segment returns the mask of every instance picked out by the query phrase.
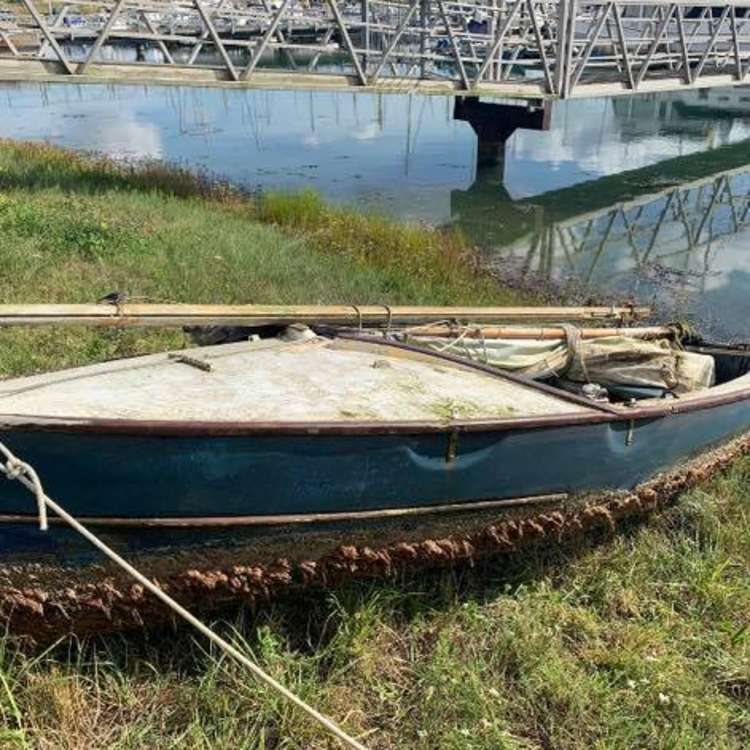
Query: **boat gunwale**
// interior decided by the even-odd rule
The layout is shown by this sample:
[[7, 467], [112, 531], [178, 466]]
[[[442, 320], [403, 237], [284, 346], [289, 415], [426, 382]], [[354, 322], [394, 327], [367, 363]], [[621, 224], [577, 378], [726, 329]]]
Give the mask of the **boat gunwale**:
[[666, 405], [634, 406], [607, 413], [594, 411], [586, 413], [574, 412], [554, 415], [493, 420], [461, 420], [440, 422], [420, 420], [401, 421], [301, 422], [247, 422], [144, 420], [70, 418], [0, 414], [0, 432], [17, 431], [62, 432], [140, 436], [149, 437], [231, 437], [254, 436], [353, 436], [411, 434], [434, 434], [500, 432], [647, 420], [700, 411], [743, 401], [750, 400], [750, 387], [739, 390], [687, 400], [666, 400]]
[[497, 419], [324, 421], [218, 421], [69, 417], [38, 415], [0, 414], [0, 432], [17, 431], [60, 432], [159, 437], [327, 436], [359, 436], [501, 432], [647, 420], [699, 411], [750, 400], [750, 379], [747, 387], [715, 393], [710, 390], [687, 398], [663, 399], [645, 406], [601, 404], [516, 374], [505, 372], [486, 364], [472, 361], [443, 352], [426, 351], [410, 344], [364, 335], [340, 334], [333, 339], [394, 347], [415, 354], [451, 362], [586, 408], [586, 411]]

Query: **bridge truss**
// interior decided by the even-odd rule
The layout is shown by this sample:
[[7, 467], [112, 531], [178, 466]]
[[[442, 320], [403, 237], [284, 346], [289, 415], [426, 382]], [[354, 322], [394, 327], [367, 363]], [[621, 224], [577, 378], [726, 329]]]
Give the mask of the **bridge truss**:
[[750, 82], [750, 0], [719, 4], [704, 1], [636, 3], [628, 0], [405, 0], [48, 0], [15, 0], [0, 13], [0, 80], [129, 81], [204, 85], [337, 88], [541, 99], [609, 95]]

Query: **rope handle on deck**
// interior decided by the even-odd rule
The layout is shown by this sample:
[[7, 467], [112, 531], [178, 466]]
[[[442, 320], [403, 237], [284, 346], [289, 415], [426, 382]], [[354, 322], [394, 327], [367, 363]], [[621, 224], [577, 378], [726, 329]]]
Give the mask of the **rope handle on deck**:
[[79, 522], [63, 508], [46, 495], [37, 473], [32, 466], [17, 457], [0, 441], [0, 453], [4, 459], [0, 463], [0, 472], [6, 479], [18, 481], [36, 497], [40, 529], [45, 532], [48, 528], [47, 511], [51, 510], [71, 527], [165, 604], [180, 617], [194, 627], [223, 651], [233, 657], [263, 682], [291, 703], [298, 707], [346, 746], [355, 750], [368, 750], [365, 746], [347, 734], [333, 722], [274, 679], [231, 644], [225, 640], [172, 598]]

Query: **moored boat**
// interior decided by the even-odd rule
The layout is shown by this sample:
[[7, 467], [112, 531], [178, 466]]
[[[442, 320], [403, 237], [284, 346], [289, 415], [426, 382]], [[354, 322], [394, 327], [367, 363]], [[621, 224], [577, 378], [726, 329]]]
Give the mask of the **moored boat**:
[[[478, 531], [505, 517], [517, 534], [522, 519], [541, 513], [554, 527], [557, 509], [600, 492], [627, 492], [750, 430], [750, 353], [739, 347], [687, 346], [711, 365], [711, 386], [683, 392], [637, 388], [609, 398], [572, 392], [551, 376], [543, 382], [444, 352], [429, 351], [379, 335], [321, 335], [294, 325], [277, 337], [140, 357], [0, 382], [0, 441], [38, 470], [48, 493], [116, 549], [141, 562], [141, 567], [175, 595], [193, 603], [209, 605], [309, 579], [321, 583], [350, 567], [353, 554], [359, 570], [389, 568], [395, 556], [469, 557]], [[139, 622], [144, 608], [159, 608], [67, 528], [56, 524], [46, 533], [39, 532], [33, 498], [14, 482], [0, 482], [0, 611], [13, 630], [39, 635], [127, 626]], [[438, 548], [408, 546], [428, 539]]]

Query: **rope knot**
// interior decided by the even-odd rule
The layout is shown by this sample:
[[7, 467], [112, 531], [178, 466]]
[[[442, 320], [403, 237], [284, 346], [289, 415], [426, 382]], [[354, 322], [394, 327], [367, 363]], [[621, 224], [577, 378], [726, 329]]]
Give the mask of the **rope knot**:
[[37, 502], [37, 506], [40, 530], [44, 531], [48, 530], [47, 507], [47, 499], [39, 477], [33, 467], [16, 457], [4, 444], [0, 441], [0, 472], [9, 480], [17, 480], [22, 484], [34, 495]]
[[10, 457], [6, 459], [5, 466], [5, 474], [8, 479], [12, 480], [16, 480], [20, 477], [25, 474], [26, 470], [25, 463], [14, 457]]

